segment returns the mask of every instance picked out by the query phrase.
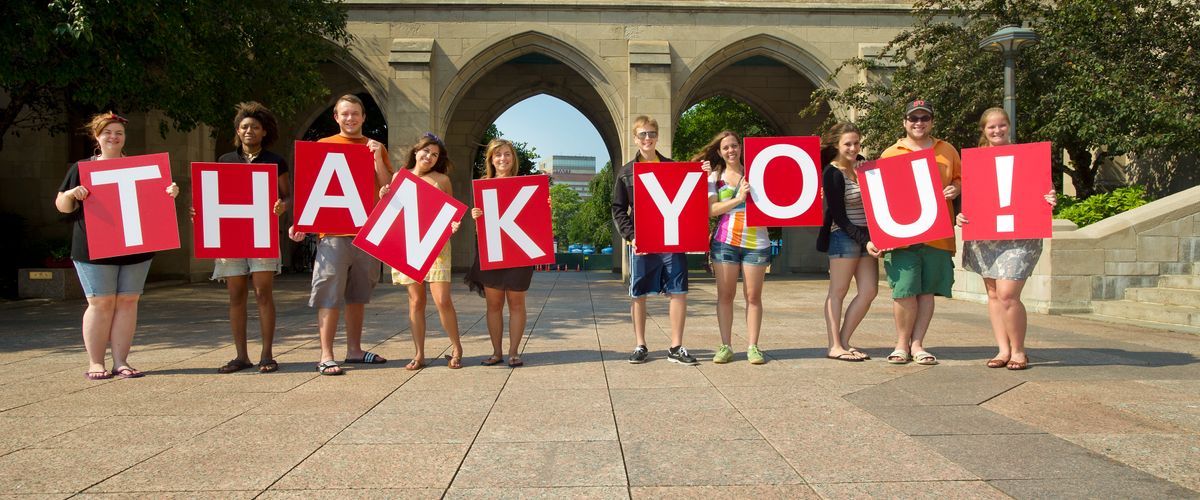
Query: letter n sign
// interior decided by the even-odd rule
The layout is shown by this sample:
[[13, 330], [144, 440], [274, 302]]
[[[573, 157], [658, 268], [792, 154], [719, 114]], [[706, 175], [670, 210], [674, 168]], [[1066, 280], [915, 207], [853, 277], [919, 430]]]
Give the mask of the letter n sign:
[[441, 249], [448, 241], [451, 233], [450, 223], [461, 219], [466, 210], [466, 206], [409, 171], [402, 168], [393, 180], [388, 193], [375, 208], [365, 224], [352, 243], [415, 281], [423, 281]]
[[167, 152], [148, 155], [84, 162], [79, 163], [80, 182], [91, 193], [84, 202], [90, 259], [97, 259], [179, 248], [180, 247], [174, 200], [165, 191], [172, 183]]
[[193, 199], [195, 214], [193, 218], [194, 234], [194, 250], [196, 258], [279, 258], [279, 221], [272, 208], [278, 197], [277, 166], [272, 164], [202, 163], [192, 163]]
[[498, 269], [554, 263], [552, 221], [549, 203], [549, 181], [546, 175], [528, 175], [524, 176], [474, 180], [473, 184], [474, 204], [484, 212], [476, 221], [478, 229], [478, 247], [481, 270]]
[[747, 224], [751, 226], [820, 226], [823, 222], [822, 205], [820, 201], [821, 185], [820, 149], [819, 138], [810, 136], [800, 137], [749, 137], [745, 139], [745, 149], [746, 178], [751, 189], [746, 211]]

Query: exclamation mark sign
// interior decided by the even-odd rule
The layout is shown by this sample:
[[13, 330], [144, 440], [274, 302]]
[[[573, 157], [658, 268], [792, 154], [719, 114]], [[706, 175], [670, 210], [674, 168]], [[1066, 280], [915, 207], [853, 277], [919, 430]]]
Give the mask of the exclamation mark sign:
[[[1011, 206], [1014, 156], [997, 156], [996, 161], [997, 180], [999, 199], [999, 203], [1001, 210], [1005, 209]], [[1014, 216], [1010, 214], [1007, 215], [998, 215], [996, 219], [996, 232], [1014, 232]]]

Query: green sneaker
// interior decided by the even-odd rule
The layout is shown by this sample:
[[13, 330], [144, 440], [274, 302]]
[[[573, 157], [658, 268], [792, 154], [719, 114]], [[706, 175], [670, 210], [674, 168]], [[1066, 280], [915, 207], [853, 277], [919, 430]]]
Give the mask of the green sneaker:
[[757, 345], [750, 345], [747, 349], [747, 359], [751, 364], [760, 365], [766, 362], [762, 353], [759, 349]]
[[722, 364], [730, 362], [733, 358], [734, 354], [730, 346], [726, 345], [722, 345], [714, 355], [712, 361], [718, 364]]

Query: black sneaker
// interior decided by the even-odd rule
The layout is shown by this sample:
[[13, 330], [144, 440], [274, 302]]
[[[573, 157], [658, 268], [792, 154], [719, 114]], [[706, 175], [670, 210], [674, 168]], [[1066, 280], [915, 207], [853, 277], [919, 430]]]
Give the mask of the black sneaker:
[[648, 353], [648, 349], [644, 346], [638, 346], [628, 358], [629, 363], [634, 364], [639, 364], [643, 363], [647, 361]]
[[668, 354], [668, 359], [673, 362], [680, 363], [686, 365], [695, 365], [699, 364], [696, 358], [690, 355], [683, 346], [677, 346], [679, 347], [669, 349]]

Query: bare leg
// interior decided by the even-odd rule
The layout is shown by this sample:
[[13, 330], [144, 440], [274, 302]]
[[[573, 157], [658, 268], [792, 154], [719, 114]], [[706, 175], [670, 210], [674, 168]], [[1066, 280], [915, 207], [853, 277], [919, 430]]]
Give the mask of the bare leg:
[[902, 351], [910, 353], [914, 330], [918, 315], [918, 298], [914, 296], [897, 299], [894, 299], [893, 309], [896, 329], [898, 334], [896, 349]]
[[333, 350], [333, 344], [337, 329], [338, 322], [340, 314], [340, 309], [336, 308], [318, 308], [318, 317], [321, 353], [321, 362], [331, 361], [334, 359]]
[[1005, 317], [1005, 313], [1004, 308], [999, 299], [996, 288], [997, 283], [995, 279], [987, 278], [983, 278], [988, 298], [987, 304], [989, 315], [989, 320], [996, 343], [998, 347], [998, 354], [992, 358], [1006, 361], [1010, 359], [1011, 355], [1010, 343], [1006, 332]]
[[844, 321], [841, 326], [840, 337], [844, 347], [848, 349], [852, 349], [850, 338], [865, 317], [878, 293], [878, 260], [872, 257], [865, 256], [859, 258], [856, 266], [854, 279], [857, 291], [856, 296], [846, 309]]
[[273, 290], [274, 272], [253, 272], [251, 277], [254, 286], [259, 314], [260, 332], [262, 343], [260, 361], [267, 361], [273, 359], [273, 339], [275, 331], [276, 317], [276, 311], [273, 296]]
[[859, 258], [829, 258], [829, 270], [830, 280], [824, 307], [824, 316], [827, 329], [828, 356], [837, 356], [849, 354], [848, 347], [843, 341], [842, 312], [844, 299], [847, 293], [857, 265]]
[[247, 350], [247, 316], [248, 276], [231, 276], [226, 278], [227, 289], [229, 297], [229, 314], [231, 331], [236, 352], [236, 359], [248, 363], [250, 362]]
[[633, 298], [631, 302], [631, 313], [637, 345], [642, 346], [646, 345], [645, 327], [647, 315], [646, 308], [646, 296]]
[[426, 300], [425, 283], [414, 283], [407, 285], [409, 300], [409, 312], [410, 326], [415, 347], [414, 359], [409, 363], [408, 368], [412, 369], [424, 364], [425, 358], [424, 350], [426, 331], [426, 320], [425, 316]]
[[347, 344], [347, 352], [346, 359], [360, 359], [364, 357], [364, 351], [361, 343], [365, 318], [365, 304], [352, 304], [348, 303], [345, 307], [345, 325]]
[[[486, 306], [486, 322], [491, 344], [493, 348], [492, 358], [497, 359], [503, 359], [503, 309], [506, 297], [506, 292], [500, 289], [484, 287]], [[510, 312], [510, 322], [512, 320]]]
[[510, 358], [519, 356], [522, 337], [527, 322], [526, 299], [526, 292], [520, 291], [505, 291], [508, 305], [510, 322], [509, 327], [510, 342], [509, 347], [509, 354]]
[[127, 359], [130, 351], [136, 327], [140, 294], [121, 294], [116, 296], [116, 306], [112, 321], [110, 338], [114, 370], [129, 367]]
[[717, 286], [717, 313], [720, 336], [722, 345], [731, 345], [733, 310], [733, 302], [736, 294], [736, 290], [740, 268], [737, 264], [723, 263], [713, 263]]
[[933, 316], [935, 303], [933, 294], [921, 294], [916, 297], [918, 307], [916, 319], [913, 327], [911, 345], [912, 352], [920, 352], [926, 350], [923, 346], [923, 341], [926, 335]]
[[1027, 313], [1025, 307], [1019, 298], [1026, 280], [997, 280], [996, 287], [999, 301], [1004, 311], [1005, 324], [1007, 335], [1007, 342], [1011, 347], [1011, 357], [1012, 361], [1024, 362], [1028, 361], [1024, 346], [1027, 329]]
[[451, 284], [447, 282], [438, 282], [429, 284], [434, 301], [439, 313], [439, 319], [452, 344], [452, 356], [456, 358], [462, 358], [463, 350], [460, 338], [456, 311], [453, 304], [451, 296]]
[[105, 371], [105, 362], [116, 306], [116, 295], [88, 297], [88, 306], [83, 315], [82, 327], [84, 344], [89, 358], [89, 372], [96, 372]]
[[763, 313], [762, 298], [762, 291], [767, 266], [742, 265], [743, 281], [743, 294], [746, 304], [747, 335], [750, 345], [758, 345], [760, 336]]
[[687, 294], [670, 295], [669, 316], [671, 324], [671, 347], [677, 347], [682, 345], [686, 316]]

